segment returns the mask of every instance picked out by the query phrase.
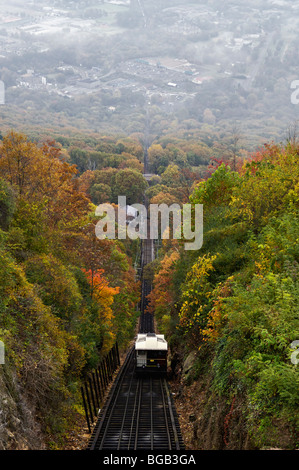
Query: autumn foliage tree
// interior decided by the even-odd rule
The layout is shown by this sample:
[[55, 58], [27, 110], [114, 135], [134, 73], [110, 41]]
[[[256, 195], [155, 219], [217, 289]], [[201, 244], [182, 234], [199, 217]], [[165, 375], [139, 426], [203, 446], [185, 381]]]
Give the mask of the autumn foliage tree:
[[118, 340], [120, 348], [125, 347], [133, 334], [136, 323], [136, 306], [139, 295], [139, 287], [125, 246], [113, 240], [98, 240], [95, 235], [96, 220], [89, 190], [96, 176], [88, 172], [80, 178], [76, 165], [69, 164], [69, 155], [55, 141], [34, 142], [21, 133], [9, 132], [0, 144], [0, 281], [0, 340], [6, 344], [6, 357], [17, 373], [16, 387], [21, 388], [26, 396], [30, 397], [33, 416], [36, 412], [41, 420], [56, 418], [55, 425], [64, 430], [68, 420], [81, 402], [79, 383], [87, 372], [98, 365], [101, 358]]
[[[90, 271], [83, 270], [88, 280], [90, 287], [92, 300], [97, 303], [99, 317], [98, 319], [99, 323], [105, 325], [104, 344], [104, 350], [108, 352], [116, 340], [116, 333], [114, 330], [114, 313], [112, 307], [114, 300], [114, 296], [119, 293], [119, 287], [110, 287], [108, 280], [104, 276], [104, 269], [99, 269], [95, 271], [88, 270]], [[108, 334], [109, 338], [106, 338]]]
[[[207, 384], [200, 409], [213, 420], [220, 417], [214, 412], [223, 401], [229, 404], [225, 409], [224, 415], [228, 417], [233, 409], [231, 404], [239, 408], [236, 414], [245, 424], [247, 436], [254, 448], [269, 447], [281, 447], [282, 440], [286, 448], [297, 448], [298, 424], [298, 367], [291, 362], [292, 344], [299, 336], [298, 298], [298, 232], [299, 184], [298, 145], [292, 141], [286, 145], [268, 144], [250, 157], [238, 171], [233, 171], [229, 164], [221, 162], [208, 178], [195, 184], [190, 200], [193, 204], [203, 204], [204, 213], [203, 244], [201, 250], [189, 254], [180, 248], [175, 263], [169, 266], [172, 249], [171, 245], [164, 245], [156, 272], [151, 301], [152, 309], [157, 313], [158, 327], [163, 328], [163, 317], [168, 316], [168, 337], [171, 344], [174, 339], [183, 351], [182, 356], [187, 357], [191, 351], [197, 358], [187, 381], [199, 380], [201, 390]], [[231, 449], [239, 445], [228, 431], [228, 419], [218, 421], [225, 438], [224, 445]], [[206, 445], [199, 437], [199, 445]]]
[[154, 277], [152, 290], [148, 297], [149, 301], [148, 311], [156, 316], [164, 332], [168, 331], [170, 326], [172, 309], [173, 309], [175, 297], [172, 288], [172, 281], [175, 264], [179, 257], [177, 250], [173, 250], [162, 259], [158, 269]]

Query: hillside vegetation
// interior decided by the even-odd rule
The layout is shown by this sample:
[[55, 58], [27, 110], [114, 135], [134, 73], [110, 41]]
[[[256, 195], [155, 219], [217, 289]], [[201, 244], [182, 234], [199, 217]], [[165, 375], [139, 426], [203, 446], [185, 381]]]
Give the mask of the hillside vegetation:
[[[140, 251], [139, 240], [98, 240], [95, 235], [96, 205], [106, 202], [117, 205], [119, 195], [125, 195], [129, 204], [143, 201], [144, 192], [151, 203], [204, 204], [204, 243], [199, 251], [184, 251], [184, 240], [163, 240], [157, 258], [145, 268], [145, 277], [153, 282], [149, 308], [155, 315], [159, 331], [167, 336], [170, 348], [170, 371], [187, 447], [191, 449], [244, 449], [276, 447], [286, 449], [298, 449], [299, 417], [299, 378], [296, 352], [290, 345], [299, 339], [298, 278], [298, 202], [299, 198], [298, 147], [295, 137], [284, 144], [268, 144], [250, 156], [238, 144], [238, 136], [227, 139], [199, 139], [196, 133], [177, 132], [153, 139], [147, 148], [142, 136], [58, 135], [55, 140], [29, 137], [12, 131], [3, 137], [0, 147], [0, 339], [5, 345], [5, 364], [0, 367], [0, 449], [64, 448], [67, 437], [84, 418], [79, 387], [87, 373], [95, 367], [115, 342], [125, 351], [136, 330], [140, 289], [137, 273]], [[143, 176], [144, 147], [147, 152], [151, 177], [147, 182]]]
[[299, 398], [299, 373], [291, 343], [299, 338], [298, 279], [298, 192], [299, 186], [298, 147], [295, 142], [284, 145], [267, 145], [248, 160], [238, 173], [222, 162], [209, 178], [198, 183], [190, 196], [190, 202], [204, 206], [204, 241], [201, 251], [186, 252], [178, 242], [165, 241], [158, 260], [152, 270], [154, 287], [150, 297], [150, 309], [155, 313], [160, 330], [167, 335], [171, 345], [173, 374], [181, 385], [178, 395], [178, 406], [188, 403], [191, 416], [186, 437], [191, 449], [252, 448], [267, 448], [272, 447], [292, 449], [298, 448], [299, 422], [298, 408]]
[[86, 194], [79, 189], [76, 167], [66, 162], [67, 154], [53, 142], [35, 144], [23, 135], [12, 132], [5, 136], [0, 148], [0, 337], [5, 345], [5, 363], [0, 369], [0, 405], [3, 412], [0, 416], [0, 449], [59, 447], [76, 420], [83, 414], [80, 391], [80, 385], [86, 373], [97, 366], [102, 356], [106, 354], [117, 340], [123, 349], [133, 335], [136, 323], [136, 307], [139, 297], [139, 287], [131, 261], [134, 247], [129, 250], [122, 244], [113, 240], [99, 241], [95, 236], [94, 206]]

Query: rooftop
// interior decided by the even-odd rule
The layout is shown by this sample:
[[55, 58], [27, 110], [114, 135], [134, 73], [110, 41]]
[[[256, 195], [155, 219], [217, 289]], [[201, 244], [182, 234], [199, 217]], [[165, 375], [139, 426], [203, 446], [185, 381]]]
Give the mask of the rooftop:
[[138, 350], [167, 350], [168, 344], [167, 346], [167, 341], [165, 340], [164, 335], [157, 335], [153, 333], [148, 333], [146, 334], [139, 334], [137, 335], [137, 339], [135, 345], [135, 349]]

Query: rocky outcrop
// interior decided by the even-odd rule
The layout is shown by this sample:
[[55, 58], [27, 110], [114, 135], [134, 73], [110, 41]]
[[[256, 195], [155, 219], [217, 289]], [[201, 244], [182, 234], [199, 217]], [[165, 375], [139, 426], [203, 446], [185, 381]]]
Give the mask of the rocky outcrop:
[[8, 364], [0, 365], [0, 450], [41, 450], [45, 448], [42, 436], [43, 434], [41, 429], [35, 418], [35, 410], [29, 402], [27, 398], [22, 394], [16, 373], [9, 368]]

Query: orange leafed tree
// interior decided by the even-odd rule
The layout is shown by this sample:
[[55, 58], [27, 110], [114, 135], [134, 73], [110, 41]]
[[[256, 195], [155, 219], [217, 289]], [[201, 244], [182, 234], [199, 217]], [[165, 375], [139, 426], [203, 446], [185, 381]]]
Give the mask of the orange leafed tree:
[[103, 324], [104, 328], [107, 332], [108, 336], [106, 339], [106, 344], [104, 344], [104, 349], [109, 349], [113, 344], [115, 339], [116, 333], [114, 330], [114, 313], [112, 307], [114, 300], [115, 295], [119, 294], [120, 288], [118, 287], [110, 287], [108, 282], [104, 275], [104, 269], [99, 269], [95, 271], [89, 270], [88, 271], [83, 269], [91, 288], [91, 295], [92, 299], [96, 302], [99, 308], [99, 319]]
[[3, 139], [0, 149], [0, 175], [6, 179], [12, 186], [15, 192], [19, 198], [25, 199], [31, 202], [44, 200], [47, 208], [48, 221], [50, 225], [55, 226], [59, 223], [67, 225], [88, 212], [90, 202], [88, 198], [78, 189], [76, 180], [77, 170], [74, 165], [70, 165], [64, 160], [64, 156], [54, 142], [45, 143], [40, 147], [35, 143], [29, 141], [25, 135], [13, 132], [9, 132]]
[[165, 256], [161, 263], [161, 267], [159, 271], [154, 278], [154, 284], [152, 292], [148, 296], [150, 302], [148, 308], [151, 313], [156, 312], [157, 317], [169, 312], [173, 303], [173, 296], [170, 287], [174, 271], [174, 265], [179, 258], [179, 254], [177, 251], [173, 251], [173, 252]]

